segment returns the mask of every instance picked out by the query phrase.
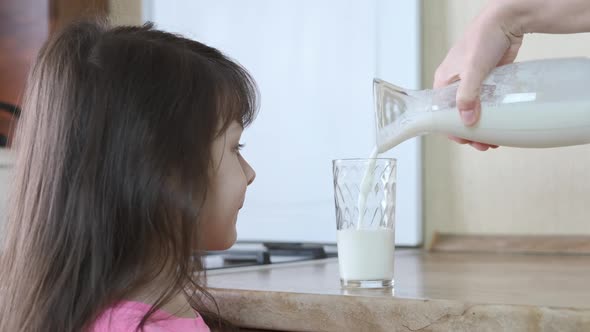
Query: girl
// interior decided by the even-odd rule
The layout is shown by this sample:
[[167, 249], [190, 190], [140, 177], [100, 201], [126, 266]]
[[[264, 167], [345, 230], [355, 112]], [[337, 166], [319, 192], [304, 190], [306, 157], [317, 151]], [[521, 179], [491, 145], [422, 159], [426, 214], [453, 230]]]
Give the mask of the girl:
[[11, 204], [3, 241], [0, 281], [0, 331], [207, 331], [227, 326], [206, 289], [199, 252], [229, 248], [236, 239], [235, 223], [238, 211], [243, 204], [246, 188], [254, 179], [255, 173], [239, 152], [241, 131], [254, 119], [257, 93], [255, 84], [247, 72], [215, 49], [182, 37], [156, 30], [152, 26], [111, 28], [103, 23], [84, 22], [69, 26], [43, 46], [30, 76], [15, 145], [17, 155]]

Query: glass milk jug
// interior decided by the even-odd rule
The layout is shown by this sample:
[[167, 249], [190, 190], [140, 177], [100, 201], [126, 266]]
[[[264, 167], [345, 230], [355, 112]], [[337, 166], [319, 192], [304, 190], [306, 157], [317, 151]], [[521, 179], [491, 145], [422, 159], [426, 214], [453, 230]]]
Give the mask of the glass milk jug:
[[529, 61], [510, 64], [496, 68], [485, 80], [481, 89], [481, 118], [475, 126], [467, 127], [462, 123], [455, 101], [458, 83], [439, 89], [419, 91], [404, 89], [378, 79], [374, 79], [374, 89], [376, 108], [377, 142], [378, 152], [384, 152], [412, 137], [432, 133], [451, 135], [474, 141], [503, 146], [530, 148], [544, 148], [577, 145], [590, 143], [590, 58], [569, 58]]

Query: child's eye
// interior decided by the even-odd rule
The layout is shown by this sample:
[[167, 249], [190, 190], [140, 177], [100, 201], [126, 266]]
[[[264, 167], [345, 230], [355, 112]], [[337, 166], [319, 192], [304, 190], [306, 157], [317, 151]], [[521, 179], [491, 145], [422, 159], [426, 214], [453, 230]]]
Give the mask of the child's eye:
[[234, 149], [235, 151], [235, 152], [239, 153], [245, 146], [245, 144], [240, 144], [242, 143], [238, 144], [237, 144]]

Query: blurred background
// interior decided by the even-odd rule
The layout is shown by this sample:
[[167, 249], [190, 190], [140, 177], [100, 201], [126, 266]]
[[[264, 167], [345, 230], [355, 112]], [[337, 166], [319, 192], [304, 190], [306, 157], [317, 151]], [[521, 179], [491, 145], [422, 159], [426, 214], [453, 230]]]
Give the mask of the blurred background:
[[[141, 24], [147, 20], [154, 20], [158, 27], [184, 33], [226, 50], [249, 69], [253, 68], [254, 78], [259, 73], [264, 112], [276, 115], [261, 115], [245, 142], [253, 142], [245, 152], [252, 155], [259, 172], [259, 187], [249, 196], [240, 233], [246, 240], [258, 236], [268, 239], [329, 242], [334, 228], [331, 176], [329, 160], [336, 158], [369, 156], [373, 130], [370, 97], [370, 77], [378, 75], [396, 84], [410, 88], [429, 88], [436, 68], [470, 21], [485, 6], [486, 0], [358, 1], [319, 1], [277, 5], [270, 1], [219, 1], [105, 0], [1, 0], [0, 5], [0, 142], [4, 145], [11, 135], [28, 69], [42, 43], [63, 24], [92, 13], [106, 13], [114, 24]], [[434, 233], [477, 234], [542, 234], [549, 235], [590, 234], [590, 146], [537, 150], [502, 148], [484, 153], [453, 143], [441, 136], [429, 136], [406, 143], [390, 155], [400, 159], [398, 197], [397, 244], [411, 246], [429, 245]], [[517, 61], [553, 57], [590, 56], [590, 34], [558, 35], [526, 35]], [[288, 93], [279, 94], [281, 86], [272, 83], [268, 61], [256, 56], [269, 53], [249, 51], [246, 44], [239, 47], [240, 27], [252, 34], [257, 30], [261, 35], [252, 41], [257, 47], [284, 48], [283, 56], [288, 56], [288, 50], [299, 47], [305, 50], [281, 76], [287, 82], [298, 80]], [[254, 152], [263, 133], [269, 134], [278, 123], [283, 123], [282, 131], [296, 128], [299, 136], [280, 139], [292, 156], [277, 154], [277, 147], [268, 145], [258, 153]], [[9, 166], [8, 149], [0, 153], [0, 195], [6, 196]], [[309, 107], [292, 127], [285, 123], [293, 119], [277, 116], [278, 108], [287, 108]], [[302, 188], [296, 189], [299, 177], [289, 172], [299, 168], [309, 173], [303, 176], [315, 180]], [[300, 131], [312, 122], [320, 124], [310, 130], [312, 137], [328, 140], [321, 148]], [[272, 204], [263, 200], [273, 194], [286, 202], [278, 213], [269, 210]], [[349, 89], [336, 96], [339, 101], [331, 105], [336, 89], [325, 88], [332, 81]], [[304, 97], [329, 115], [323, 121], [312, 106], [296, 101]], [[224, 30], [200, 23], [207, 22], [233, 28]], [[328, 25], [325, 21], [342, 28], [326, 33]], [[294, 190], [277, 189], [277, 178], [287, 187]], [[318, 168], [306, 168], [311, 159], [317, 161]], [[319, 81], [314, 90], [300, 86]], [[252, 19], [235, 20], [240, 12]], [[285, 43], [272, 30], [284, 32]], [[272, 221], [282, 218], [284, 223], [273, 226]], [[331, 35], [342, 42], [330, 44]], [[299, 67], [310, 64], [310, 56], [315, 67]], [[307, 193], [312, 199], [300, 200]], [[351, 123], [360, 123], [355, 131]], [[313, 53], [319, 49], [330, 53]], [[301, 71], [308, 76], [295, 76]], [[263, 36], [272, 36], [271, 43]], [[293, 36], [302, 37], [295, 43]]]

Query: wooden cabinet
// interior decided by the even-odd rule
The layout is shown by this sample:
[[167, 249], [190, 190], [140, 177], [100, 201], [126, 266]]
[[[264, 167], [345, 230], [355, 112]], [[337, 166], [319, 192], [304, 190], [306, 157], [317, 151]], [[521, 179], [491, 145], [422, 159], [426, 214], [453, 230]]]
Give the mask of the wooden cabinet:
[[0, 0], [0, 146], [10, 134], [11, 129], [14, 125], [12, 111], [14, 107], [20, 105], [24, 86], [28, 72], [33, 61], [40, 48], [52, 32], [71, 21], [84, 16], [99, 14], [106, 14], [108, 10], [108, 0]]

